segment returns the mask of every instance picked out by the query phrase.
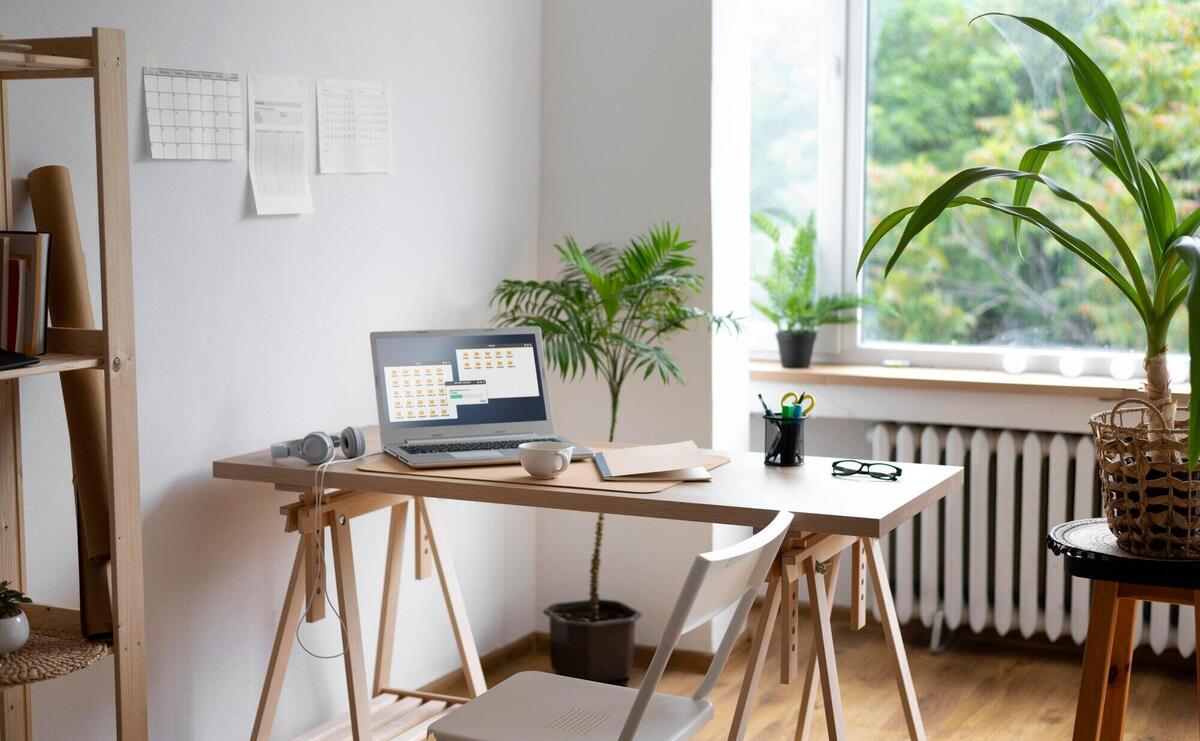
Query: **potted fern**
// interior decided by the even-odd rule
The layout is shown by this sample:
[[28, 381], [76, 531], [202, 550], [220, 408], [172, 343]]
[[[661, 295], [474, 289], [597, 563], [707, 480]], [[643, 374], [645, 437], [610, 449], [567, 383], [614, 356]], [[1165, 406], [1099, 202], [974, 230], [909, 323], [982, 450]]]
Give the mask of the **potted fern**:
[[[496, 321], [503, 326], [538, 326], [543, 334], [548, 365], [568, 381], [591, 374], [604, 380], [610, 395], [608, 441], [614, 440], [622, 389], [630, 379], [656, 376], [665, 384], [685, 381], [680, 368], [662, 343], [695, 325], [740, 330], [737, 320], [684, 304], [703, 289], [703, 277], [693, 272], [692, 240], [681, 240], [679, 229], [666, 223], [632, 239], [624, 249], [601, 243], [582, 250], [569, 235], [557, 249], [563, 268], [555, 280], [503, 280], [495, 289], [491, 303], [497, 308]], [[587, 600], [551, 605], [545, 611], [550, 621], [552, 663], [557, 673], [599, 681], [625, 683], [632, 665], [636, 611], [619, 602], [599, 599], [599, 582], [604, 516], [601, 512], [596, 521]]]
[[[769, 272], [754, 279], [765, 291], [766, 301], [752, 301], [752, 305], [775, 326], [781, 365], [790, 368], [804, 368], [810, 365], [818, 328], [822, 325], [852, 323], [856, 317], [852, 312], [863, 304], [862, 299], [855, 295], [817, 296], [815, 251], [816, 232], [813, 215], [802, 224], [787, 211], [781, 209], [755, 210], [751, 215], [752, 226], [774, 243]], [[786, 247], [781, 244], [782, 230], [780, 221], [794, 229], [793, 239]]]
[[10, 588], [10, 581], [0, 581], [0, 657], [21, 649], [29, 639], [30, 630], [27, 618], [21, 609], [20, 605], [30, 603], [30, 599], [21, 592]]
[[[883, 272], [887, 275], [914, 239], [948, 209], [961, 207], [984, 208], [1012, 218], [1013, 249], [1017, 249], [1021, 225], [1033, 226], [1099, 272], [1136, 311], [1146, 329], [1145, 399], [1127, 401], [1092, 418], [1106, 516], [1120, 546], [1142, 556], [1200, 558], [1200, 480], [1193, 469], [1200, 449], [1200, 415], [1192, 414], [1184, 423], [1172, 394], [1167, 364], [1167, 333], [1179, 308], [1187, 306], [1191, 387], [1200, 382], [1200, 296], [1195, 277], [1200, 268], [1200, 242], [1193, 236], [1200, 226], [1200, 208], [1180, 219], [1169, 188], [1152, 162], [1139, 156], [1120, 99], [1103, 71], [1081, 48], [1054, 27], [1037, 18], [991, 13], [1017, 21], [1050, 40], [1065, 54], [1084, 103], [1107, 131], [1068, 134], [1025, 150], [1016, 168], [973, 167], [955, 174], [918, 204], [885, 215], [866, 240], [858, 264], [859, 272], [884, 237], [903, 224], [903, 229]], [[1145, 233], [1126, 235], [1090, 203], [1040, 173], [1048, 157], [1068, 147], [1080, 147], [1117, 181], [1139, 210]], [[1067, 203], [1098, 226], [1109, 244], [1093, 245], [1029, 204], [1034, 189]], [[972, 186], [992, 180], [1016, 182], [1011, 203], [966, 193]]]

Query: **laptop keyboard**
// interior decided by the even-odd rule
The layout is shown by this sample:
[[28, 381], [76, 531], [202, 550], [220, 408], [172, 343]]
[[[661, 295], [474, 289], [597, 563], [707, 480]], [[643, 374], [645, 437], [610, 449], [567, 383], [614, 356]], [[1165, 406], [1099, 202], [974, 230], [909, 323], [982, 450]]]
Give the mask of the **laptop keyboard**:
[[454, 452], [495, 450], [514, 449], [525, 442], [560, 442], [559, 438], [545, 437], [543, 438], [487, 441], [438, 443], [415, 445], [404, 445], [400, 449], [415, 455]]

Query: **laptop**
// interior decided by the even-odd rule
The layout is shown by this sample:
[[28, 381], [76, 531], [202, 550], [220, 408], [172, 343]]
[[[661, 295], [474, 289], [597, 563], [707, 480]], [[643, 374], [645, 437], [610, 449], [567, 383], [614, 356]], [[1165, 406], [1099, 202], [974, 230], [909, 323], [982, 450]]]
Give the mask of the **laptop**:
[[[371, 340], [382, 449], [413, 468], [429, 468], [508, 464], [518, 462], [518, 445], [539, 440], [572, 443], [554, 433], [544, 369], [541, 332], [537, 327], [371, 333]], [[575, 444], [574, 460], [593, 457], [591, 450]]]

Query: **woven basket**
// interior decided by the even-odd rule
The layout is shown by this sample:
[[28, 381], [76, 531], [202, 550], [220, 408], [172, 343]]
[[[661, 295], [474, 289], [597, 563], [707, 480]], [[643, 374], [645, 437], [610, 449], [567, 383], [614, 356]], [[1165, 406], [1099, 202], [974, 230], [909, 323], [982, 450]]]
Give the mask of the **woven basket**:
[[1126, 399], [1117, 403], [1112, 410], [1094, 415], [1090, 421], [1095, 441], [1104, 513], [1120, 548], [1136, 555], [1155, 558], [1200, 559], [1200, 468], [1189, 473], [1186, 458], [1188, 444], [1186, 408], [1180, 407], [1172, 429], [1167, 431], [1163, 417], [1153, 405], [1142, 399]]

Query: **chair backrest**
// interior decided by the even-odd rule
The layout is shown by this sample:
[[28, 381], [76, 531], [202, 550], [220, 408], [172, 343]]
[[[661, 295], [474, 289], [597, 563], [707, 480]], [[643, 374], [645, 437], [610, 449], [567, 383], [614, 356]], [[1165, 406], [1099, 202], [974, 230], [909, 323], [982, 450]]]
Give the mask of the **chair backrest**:
[[742, 629], [758, 589], [765, 579], [793, 519], [791, 512], [781, 511], [763, 528], [749, 538], [726, 548], [698, 555], [693, 563], [621, 733], [620, 741], [632, 741], [670, 657], [682, 635], [710, 621], [733, 605], [737, 606], [707, 673], [693, 696], [697, 700], [705, 698], [715, 684]]

